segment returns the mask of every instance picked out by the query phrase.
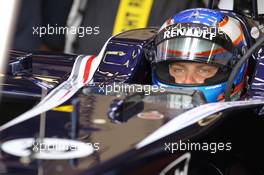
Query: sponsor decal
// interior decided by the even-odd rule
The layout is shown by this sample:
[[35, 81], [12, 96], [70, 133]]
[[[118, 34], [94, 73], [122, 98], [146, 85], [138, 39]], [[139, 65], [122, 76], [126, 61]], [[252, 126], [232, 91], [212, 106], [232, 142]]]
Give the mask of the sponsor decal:
[[171, 174], [178, 175], [188, 175], [189, 162], [191, 157], [191, 154], [187, 152], [187, 153], [184, 154], [178, 158], [174, 161], [172, 162], [159, 173], [159, 175], [167, 175]]
[[264, 26], [262, 23], [261, 25], [255, 26], [252, 27], [250, 31], [251, 36], [255, 39], [258, 39], [262, 34], [263, 36], [264, 30]]
[[259, 38], [260, 33], [258, 28], [254, 26], [255, 27], [252, 27], [250, 32], [252, 37], [255, 39]]
[[138, 114], [137, 115], [138, 118], [149, 120], [158, 120], [164, 118], [164, 115], [160, 113], [157, 111], [149, 111], [147, 112], [142, 112]]

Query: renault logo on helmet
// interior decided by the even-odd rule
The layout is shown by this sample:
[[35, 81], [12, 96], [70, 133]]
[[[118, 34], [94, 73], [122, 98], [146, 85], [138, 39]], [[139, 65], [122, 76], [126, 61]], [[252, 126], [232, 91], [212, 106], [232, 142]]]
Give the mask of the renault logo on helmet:
[[209, 40], [213, 40], [214, 37], [216, 37], [216, 33], [217, 29], [214, 27], [214, 29], [212, 29], [213, 27], [201, 26], [203, 27], [195, 26], [197, 27], [191, 26], [183, 26], [180, 24], [175, 25], [177, 26], [165, 28], [165, 33], [164, 31], [163, 39], [169, 39], [171, 38], [184, 36], [189, 37], [194, 37], [203, 38]]

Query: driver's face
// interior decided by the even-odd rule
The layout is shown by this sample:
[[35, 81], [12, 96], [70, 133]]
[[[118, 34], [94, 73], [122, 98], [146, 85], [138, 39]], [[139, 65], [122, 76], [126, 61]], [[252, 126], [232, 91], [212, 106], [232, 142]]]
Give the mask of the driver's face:
[[204, 83], [205, 79], [209, 78], [214, 76], [218, 70], [218, 68], [214, 66], [205, 64], [188, 62], [174, 62], [176, 63], [171, 63], [169, 66], [169, 74], [175, 79], [175, 83], [182, 84], [200, 84]]

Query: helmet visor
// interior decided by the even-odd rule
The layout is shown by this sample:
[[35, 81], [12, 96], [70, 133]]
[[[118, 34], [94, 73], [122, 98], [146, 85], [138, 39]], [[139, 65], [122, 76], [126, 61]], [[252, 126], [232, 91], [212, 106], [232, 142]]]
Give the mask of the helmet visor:
[[233, 54], [229, 51], [222, 47], [217, 43], [199, 38], [191, 37], [180, 37], [178, 38], [174, 38], [160, 42], [157, 46], [155, 61], [155, 67], [154, 72], [159, 81], [164, 83], [177, 85], [177, 84], [190, 86], [195, 85], [211, 85], [219, 83], [226, 81], [228, 77], [231, 70], [232, 64]]
[[202, 39], [198, 38], [190, 37], [182, 37], [178, 38], [174, 38], [167, 40], [165, 40], [157, 45], [156, 56], [155, 61], [156, 63], [162, 61], [190, 61], [216, 65], [221, 67], [224, 66], [230, 66], [233, 57], [231, 52], [222, 47], [218, 44], [217, 43]]

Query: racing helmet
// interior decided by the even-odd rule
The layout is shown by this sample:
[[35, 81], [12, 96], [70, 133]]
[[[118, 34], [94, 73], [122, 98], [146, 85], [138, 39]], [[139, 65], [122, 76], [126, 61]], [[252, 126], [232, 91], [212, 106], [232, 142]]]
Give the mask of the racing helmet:
[[[233, 68], [247, 49], [247, 45], [241, 23], [236, 19], [222, 12], [209, 9], [198, 8], [183, 11], [166, 20], [166, 21], [159, 30], [154, 42], [152, 50], [152, 84], [168, 87], [181, 88], [189, 88], [201, 91], [204, 95], [207, 102], [215, 102], [224, 100], [224, 92], [228, 78]], [[246, 84], [246, 72], [247, 64], [244, 64], [241, 68], [233, 83], [233, 87], [231, 97], [232, 101], [239, 98]], [[178, 81], [176, 80], [185, 78], [179, 74], [186, 70], [177, 69], [177, 63], [178, 64], [184, 64], [195, 65], [195, 68], [191, 67], [189, 68], [196, 76], [204, 76], [203, 81], [191, 82]], [[206, 65], [208, 68], [204, 70], [199, 68], [196, 73], [196, 67], [201, 67]], [[176, 68], [171, 70], [175, 64]], [[173, 73], [173, 72], [175, 70], [175, 77]], [[211, 70], [211, 74], [207, 73]]]

